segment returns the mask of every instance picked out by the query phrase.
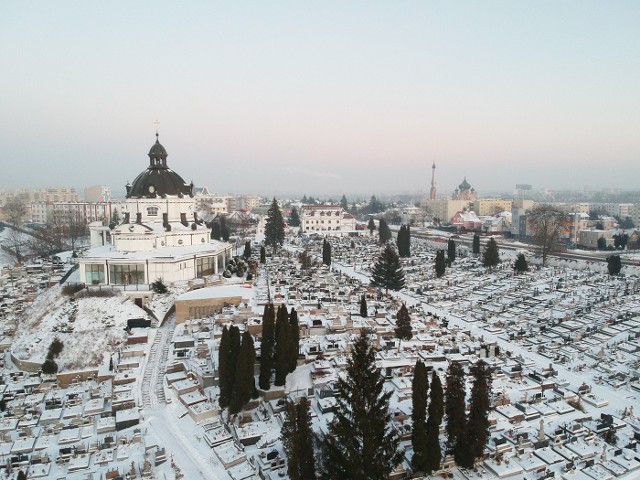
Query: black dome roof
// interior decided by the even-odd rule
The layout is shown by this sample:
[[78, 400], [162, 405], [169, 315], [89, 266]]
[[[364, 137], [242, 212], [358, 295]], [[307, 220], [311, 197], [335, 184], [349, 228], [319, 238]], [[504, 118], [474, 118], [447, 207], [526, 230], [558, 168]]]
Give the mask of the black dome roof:
[[159, 142], [158, 135], [156, 132], [156, 141], [149, 151], [150, 163], [149, 167], [144, 171], [138, 175], [132, 184], [126, 186], [127, 192], [126, 198], [154, 198], [158, 196], [162, 197], [167, 195], [182, 196], [186, 195], [193, 196], [193, 184], [187, 184], [180, 175], [170, 169], [167, 165], [166, 159], [168, 155], [164, 147]]

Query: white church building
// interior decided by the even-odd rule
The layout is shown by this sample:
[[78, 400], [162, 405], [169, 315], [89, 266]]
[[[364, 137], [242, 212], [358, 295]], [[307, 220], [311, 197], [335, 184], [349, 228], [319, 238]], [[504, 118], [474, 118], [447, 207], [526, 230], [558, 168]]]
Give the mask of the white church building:
[[126, 196], [123, 223], [104, 225], [101, 221], [90, 224], [91, 247], [87, 254], [79, 259], [81, 281], [86, 284], [135, 285], [147, 290], [149, 284], [161, 278], [166, 285], [222, 273], [232, 254], [232, 244], [210, 239], [211, 230], [197, 217], [193, 183], [187, 184], [182, 177], [167, 166], [167, 152], [157, 138], [149, 153], [150, 164], [132, 183], [126, 185]]

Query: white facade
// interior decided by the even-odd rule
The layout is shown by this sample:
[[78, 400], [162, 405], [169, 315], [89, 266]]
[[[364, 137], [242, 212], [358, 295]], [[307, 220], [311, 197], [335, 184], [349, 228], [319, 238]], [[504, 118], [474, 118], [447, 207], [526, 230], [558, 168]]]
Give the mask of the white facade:
[[337, 236], [344, 236], [356, 231], [356, 222], [354, 217], [350, 214], [342, 209], [340, 205], [303, 205], [300, 212], [301, 226], [301, 231], [308, 234], [313, 233], [319, 233]]

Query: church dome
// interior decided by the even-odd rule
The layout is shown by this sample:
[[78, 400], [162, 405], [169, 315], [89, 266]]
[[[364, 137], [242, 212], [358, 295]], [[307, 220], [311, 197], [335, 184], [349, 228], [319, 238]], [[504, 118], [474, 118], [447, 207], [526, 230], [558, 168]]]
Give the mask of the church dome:
[[465, 176], [464, 179], [462, 183], [458, 187], [460, 191], [464, 191], [472, 189], [471, 188], [471, 186], [467, 181]]
[[187, 184], [180, 175], [170, 169], [167, 165], [166, 159], [168, 155], [163, 145], [159, 143], [158, 134], [156, 133], [156, 141], [149, 151], [150, 164], [148, 168], [137, 176], [133, 183], [126, 186], [127, 192], [126, 198], [148, 198], [163, 197], [169, 195], [182, 197], [186, 195], [193, 196], [193, 184]]

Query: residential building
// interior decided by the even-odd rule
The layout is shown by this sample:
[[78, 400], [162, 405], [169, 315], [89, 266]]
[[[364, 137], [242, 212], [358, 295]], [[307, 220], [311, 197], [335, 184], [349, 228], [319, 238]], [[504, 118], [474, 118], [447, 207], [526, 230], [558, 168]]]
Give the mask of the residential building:
[[301, 226], [302, 233], [319, 233], [337, 236], [345, 236], [356, 232], [356, 222], [354, 216], [342, 209], [341, 205], [303, 205], [300, 212]]

